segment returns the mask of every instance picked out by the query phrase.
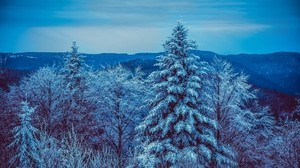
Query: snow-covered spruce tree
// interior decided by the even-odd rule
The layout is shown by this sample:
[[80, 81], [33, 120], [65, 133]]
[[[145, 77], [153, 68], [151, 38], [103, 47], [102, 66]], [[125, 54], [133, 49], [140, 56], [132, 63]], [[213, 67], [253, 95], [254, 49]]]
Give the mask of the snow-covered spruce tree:
[[83, 83], [84, 81], [83, 69], [85, 65], [83, 59], [83, 58], [78, 52], [78, 48], [79, 48], [76, 44], [76, 42], [73, 42], [73, 44], [71, 48], [71, 52], [67, 55], [65, 62], [65, 67], [63, 68], [63, 72], [66, 85], [68, 89], [72, 91], [72, 95], [75, 101], [79, 101], [81, 100], [80, 93], [84, 88], [83, 89], [84, 85]]
[[159, 67], [159, 70], [152, 73], [149, 78], [153, 81], [153, 90], [156, 95], [154, 99], [149, 101], [150, 109], [149, 113], [140, 124], [137, 128], [138, 133], [137, 138], [140, 144], [137, 149], [138, 153], [137, 160], [138, 167], [175, 167], [184, 162], [189, 162], [198, 163], [205, 166], [215, 165], [214, 153], [217, 149], [217, 143], [214, 135], [214, 131], [217, 127], [217, 123], [209, 117], [207, 113], [199, 110], [198, 102], [200, 97], [199, 92], [201, 87], [200, 68], [197, 64], [199, 58], [191, 53], [191, 50], [196, 48], [195, 42], [187, 39], [188, 31], [182, 23], [178, 23], [169, 39], [164, 43], [165, 55], [158, 57], [158, 63], [155, 65]]
[[28, 168], [33, 167], [40, 167], [42, 166], [41, 159], [39, 151], [39, 141], [36, 136], [38, 130], [30, 124], [31, 119], [31, 115], [34, 111], [34, 108], [30, 107], [28, 102], [24, 101], [20, 104], [22, 104], [22, 111], [19, 115], [20, 119], [20, 125], [16, 126], [13, 130], [14, 137], [14, 141], [8, 146], [16, 151], [15, 155], [10, 159], [10, 163], [12, 167]]
[[[82, 135], [86, 133], [88, 128], [87, 125], [90, 123], [86, 120], [89, 120], [90, 114], [95, 108], [95, 104], [90, 101], [87, 94], [88, 86], [87, 84], [89, 79], [88, 76], [87, 66], [84, 62], [83, 58], [78, 52], [78, 48], [75, 41], [71, 47], [71, 51], [67, 57], [66, 56], [65, 65], [62, 70], [62, 74], [64, 79], [65, 90], [63, 93], [64, 98], [61, 105], [62, 112], [62, 118], [62, 130], [69, 131], [73, 125], [77, 133]], [[80, 122], [82, 124], [77, 124]]]

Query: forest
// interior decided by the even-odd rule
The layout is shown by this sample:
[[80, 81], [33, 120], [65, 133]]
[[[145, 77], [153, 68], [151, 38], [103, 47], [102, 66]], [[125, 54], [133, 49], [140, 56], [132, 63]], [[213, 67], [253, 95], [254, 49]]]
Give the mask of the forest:
[[196, 42], [188, 39], [188, 29], [179, 21], [163, 45], [164, 51], [161, 56], [157, 56], [155, 65], [157, 69], [149, 73], [145, 73], [140, 66], [130, 69], [120, 64], [112, 66], [105, 66], [100, 69], [96, 69], [86, 64], [75, 41], [72, 45], [71, 49], [64, 59], [62, 66], [45, 66], [22, 78], [20, 82], [9, 86], [6, 90], [0, 90], [0, 167], [77, 168], [121, 168], [125, 167], [134, 168], [184, 168], [188, 167], [203, 168], [246, 167], [262, 167], [295, 168], [300, 167], [300, 99], [294, 100], [298, 103], [292, 110], [288, 117], [280, 118], [272, 113], [270, 107], [266, 104], [268, 97], [263, 100], [258, 97], [261, 91], [250, 84], [248, 75], [241, 71], [234, 69], [231, 63], [217, 56], [209, 62], [201, 60], [201, 55], [197, 55], [190, 52], [198, 48]]

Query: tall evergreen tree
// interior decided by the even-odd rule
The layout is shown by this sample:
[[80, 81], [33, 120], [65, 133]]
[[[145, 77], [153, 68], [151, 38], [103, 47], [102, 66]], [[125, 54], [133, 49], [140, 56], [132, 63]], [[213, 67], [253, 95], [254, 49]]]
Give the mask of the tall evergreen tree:
[[30, 124], [31, 119], [31, 115], [34, 111], [34, 108], [30, 107], [28, 102], [21, 102], [22, 106], [22, 111], [19, 115], [20, 119], [20, 125], [16, 126], [13, 130], [14, 137], [14, 141], [8, 146], [14, 148], [16, 152], [14, 157], [11, 158], [10, 162], [13, 167], [27, 168], [34, 167], [40, 167], [41, 165], [41, 160], [39, 150], [39, 142], [36, 136], [36, 134], [38, 130]]
[[77, 97], [80, 95], [80, 91], [82, 91], [84, 76], [82, 73], [83, 73], [84, 63], [83, 58], [78, 52], [78, 48], [79, 48], [76, 44], [76, 42], [73, 42], [71, 49], [71, 51], [67, 56], [65, 62], [64, 73], [63, 71], [64, 75], [65, 81], [68, 89], [72, 90], [73, 94], [73, 95], [76, 100], [80, 98], [81, 97]]
[[[62, 110], [63, 108], [62, 117], [62, 124], [63, 130], [70, 130], [73, 125], [76, 132], [79, 133], [79, 132], [83, 133], [87, 132], [86, 127], [89, 122], [82, 122], [85, 120], [89, 120], [90, 115], [89, 113], [95, 109], [94, 104], [89, 101], [87, 97], [88, 84], [88, 73], [86, 64], [84, 63], [83, 56], [80, 55], [78, 51], [78, 47], [74, 41], [71, 50], [66, 58], [65, 63], [63, 70], [63, 75], [65, 86], [65, 90], [63, 94], [64, 96], [64, 100], [62, 100]], [[77, 124], [81, 122], [85, 124]]]
[[140, 145], [138, 149], [139, 154], [137, 158], [138, 164], [143, 167], [173, 167], [182, 162], [199, 162], [204, 166], [213, 165], [213, 156], [217, 148], [217, 143], [214, 135], [214, 131], [218, 124], [212, 119], [205, 112], [200, 110], [198, 105], [200, 96], [199, 91], [201, 88], [201, 80], [200, 76], [201, 70], [197, 63], [200, 59], [191, 53], [191, 50], [196, 48], [195, 42], [187, 39], [188, 31], [182, 23], [178, 23], [169, 39], [164, 43], [165, 55], [158, 57], [158, 64], [159, 70], [151, 73], [150, 78], [154, 83], [152, 88], [156, 95], [154, 99], [150, 103], [150, 110], [148, 115], [137, 128]]

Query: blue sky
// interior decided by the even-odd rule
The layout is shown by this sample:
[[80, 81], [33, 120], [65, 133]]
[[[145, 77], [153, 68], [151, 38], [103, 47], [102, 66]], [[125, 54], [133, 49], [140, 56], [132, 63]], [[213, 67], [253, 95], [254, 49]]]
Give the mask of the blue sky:
[[0, 52], [50, 51], [68, 51], [73, 41], [77, 41], [81, 52], [91, 53], [114, 52], [123, 53], [152, 52], [163, 51], [162, 44], [171, 33], [171, 29], [179, 19], [190, 29], [190, 39], [197, 41], [199, 49], [213, 51], [221, 54], [252, 53], [267, 53], [279, 51], [293, 51], [300, 52], [300, 2], [296, 0], [253, 0], [249, 1], [241, 0], [188, 0], [182, 1], [174, 0], [59, 0], [2, 0], [0, 6]]

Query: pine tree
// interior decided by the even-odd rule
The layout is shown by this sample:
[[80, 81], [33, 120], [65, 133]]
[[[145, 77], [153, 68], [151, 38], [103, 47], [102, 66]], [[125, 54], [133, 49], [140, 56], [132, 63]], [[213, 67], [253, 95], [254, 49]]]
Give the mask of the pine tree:
[[77, 132], [85, 132], [83, 125], [77, 125], [84, 120], [89, 117], [88, 113], [92, 111], [94, 107], [93, 104], [88, 101], [86, 94], [88, 86], [87, 85], [87, 73], [86, 69], [87, 67], [83, 60], [83, 56], [80, 55], [78, 51], [78, 47], [74, 41], [71, 50], [65, 61], [65, 65], [62, 71], [63, 71], [64, 85], [65, 83], [64, 100], [62, 101], [63, 113], [63, 117], [62, 115], [63, 120], [62, 122], [63, 130], [70, 130], [73, 124]]
[[39, 141], [36, 136], [38, 130], [34, 127], [31, 124], [31, 115], [34, 111], [34, 108], [30, 107], [28, 102], [21, 102], [22, 106], [22, 112], [18, 115], [20, 118], [20, 125], [16, 126], [13, 130], [14, 137], [14, 141], [8, 146], [14, 148], [16, 152], [14, 157], [11, 158], [10, 162], [13, 167], [27, 168], [32, 167], [40, 167], [41, 165], [41, 160], [39, 150]]
[[200, 76], [201, 70], [197, 63], [200, 59], [191, 53], [191, 50], [196, 48], [195, 42], [187, 40], [188, 31], [182, 23], [178, 23], [169, 39], [164, 43], [165, 55], [158, 57], [158, 62], [156, 65], [160, 69], [151, 74], [149, 79], [153, 81], [153, 90], [156, 96], [150, 103], [150, 110], [148, 115], [137, 128], [139, 145], [138, 150], [137, 162], [142, 167], [173, 167], [182, 162], [200, 162], [203, 166], [213, 165], [213, 156], [217, 148], [217, 143], [214, 135], [214, 131], [218, 124], [213, 120], [203, 111], [199, 110], [199, 91], [201, 88], [201, 80]]
[[80, 95], [80, 91], [82, 91], [84, 76], [82, 73], [85, 65], [83, 59], [83, 58], [78, 52], [78, 48], [79, 48], [76, 44], [76, 42], [73, 42], [73, 44], [71, 48], [71, 52], [68, 55], [65, 61], [64, 74], [65, 81], [68, 89], [70, 89], [73, 93], [73, 95], [76, 100], [80, 99], [80, 97], [77, 97]]

